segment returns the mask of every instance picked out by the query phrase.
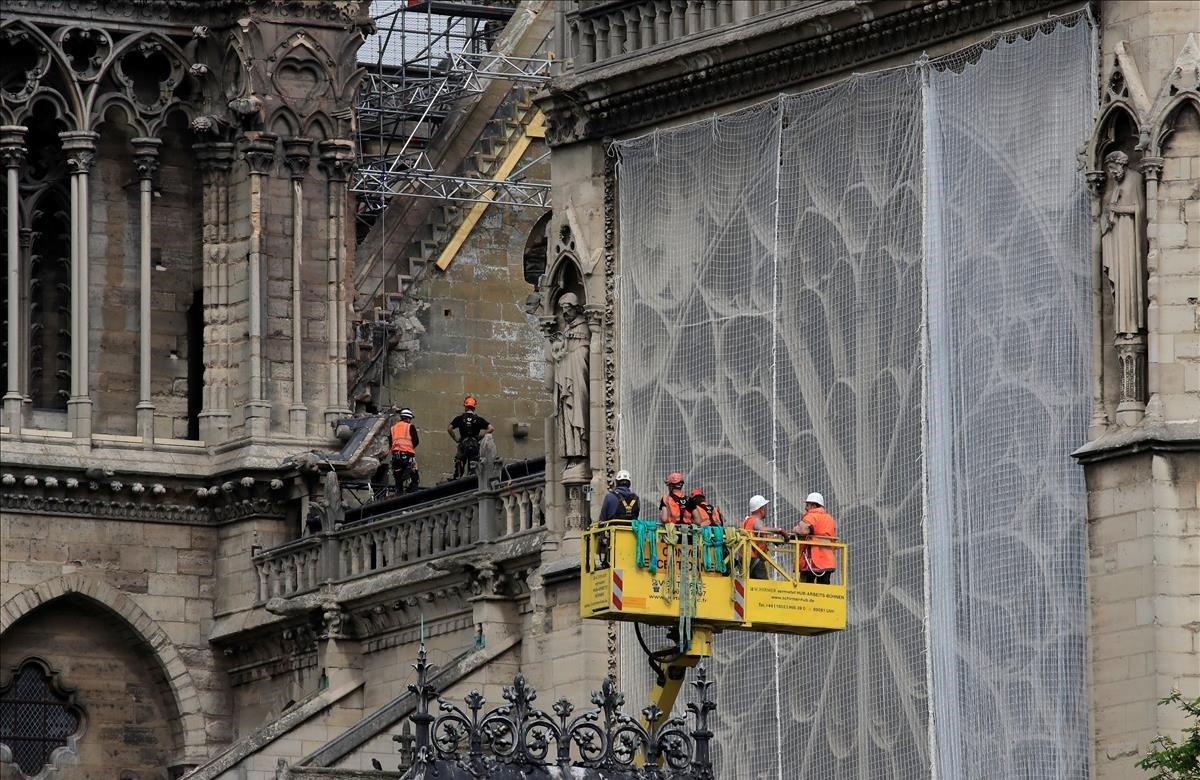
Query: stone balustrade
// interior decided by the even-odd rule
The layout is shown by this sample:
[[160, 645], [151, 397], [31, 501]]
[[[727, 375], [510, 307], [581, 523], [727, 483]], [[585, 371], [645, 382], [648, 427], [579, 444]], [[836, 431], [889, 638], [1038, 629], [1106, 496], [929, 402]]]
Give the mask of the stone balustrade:
[[562, 3], [559, 47], [565, 54], [564, 63], [565, 67], [585, 68], [629, 53], [669, 44], [686, 37], [740, 23], [757, 16], [789, 8], [814, 4], [814, 0], [604, 0], [583, 2]]
[[539, 528], [545, 524], [544, 499], [545, 483], [540, 474], [511, 482], [504, 485], [499, 496], [503, 513], [503, 534], [510, 535]]
[[[472, 491], [322, 532], [257, 553], [253, 559], [258, 579], [257, 603], [277, 597], [292, 597], [317, 589], [321, 584], [343, 582], [470, 549], [481, 541], [505, 537], [541, 529], [545, 522], [544, 495], [544, 473], [538, 472], [518, 479], [498, 482], [493, 489]], [[493, 534], [480, 521], [489, 504], [498, 504], [499, 521]]]
[[258, 579], [258, 600], [262, 602], [275, 597], [288, 597], [315, 589], [322, 582], [321, 555], [321, 540], [319, 536], [310, 536], [286, 544], [255, 556], [254, 560]]

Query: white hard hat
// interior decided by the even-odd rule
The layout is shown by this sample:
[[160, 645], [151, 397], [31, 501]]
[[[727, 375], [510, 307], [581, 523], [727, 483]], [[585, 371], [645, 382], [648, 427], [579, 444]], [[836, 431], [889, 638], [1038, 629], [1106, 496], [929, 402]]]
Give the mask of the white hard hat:
[[806, 499], [806, 503], [811, 503], [819, 505], [823, 507], [825, 506], [825, 501], [822, 494], [817, 492], [813, 492], [808, 495]]
[[413, 418], [414, 416], [413, 412], [407, 408], [402, 408], [399, 413], [400, 417], [405, 418]]
[[623, 481], [627, 482], [631, 482], [631, 473], [627, 470], [623, 469], [618, 471], [615, 476], [615, 482], [619, 483]]
[[752, 513], [761, 509], [770, 503], [766, 498], [761, 495], [754, 495], [749, 502], [749, 511]]

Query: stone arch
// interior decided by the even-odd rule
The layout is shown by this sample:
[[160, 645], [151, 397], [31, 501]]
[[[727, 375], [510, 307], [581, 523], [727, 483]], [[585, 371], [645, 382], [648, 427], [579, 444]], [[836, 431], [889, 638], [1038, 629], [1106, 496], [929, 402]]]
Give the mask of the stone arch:
[[45, 605], [67, 596], [76, 595], [98, 604], [121, 619], [132, 632], [142, 639], [157, 662], [174, 699], [172, 704], [180, 721], [182, 737], [181, 747], [187, 762], [203, 760], [207, 754], [204, 715], [201, 711], [198, 691], [187, 667], [166, 632], [127, 595], [106, 582], [75, 573], [51, 579], [17, 593], [0, 606], [0, 637], [4, 636], [17, 621]]
[[1135, 108], [1125, 100], [1112, 102], [1104, 108], [1094, 127], [1093, 133], [1088, 146], [1087, 161], [1090, 170], [1103, 170], [1103, 157], [1109, 152], [1124, 146], [1127, 153], [1134, 151], [1146, 134], [1146, 129]]
[[[75, 125], [70, 129], [79, 130], [85, 129], [86, 118], [85, 99], [79, 84], [57, 43], [36, 26], [22, 19], [5, 20], [0, 27], [0, 32], [6, 35], [18, 34], [28, 36], [36, 46], [42, 47], [44, 53], [48, 59], [47, 63], [48, 67], [38, 76], [38, 82], [54, 69], [61, 81], [62, 93], [50, 86], [46, 88], [58, 94], [64, 105], [70, 108], [68, 115]], [[36, 85], [33, 91], [39, 91]]]
[[1181, 115], [1190, 108], [1200, 115], [1200, 93], [1192, 92], [1181, 92], [1174, 97], [1161, 111], [1154, 122], [1152, 130], [1152, 144], [1151, 151], [1154, 156], [1162, 156], [1169, 138], [1172, 134]]

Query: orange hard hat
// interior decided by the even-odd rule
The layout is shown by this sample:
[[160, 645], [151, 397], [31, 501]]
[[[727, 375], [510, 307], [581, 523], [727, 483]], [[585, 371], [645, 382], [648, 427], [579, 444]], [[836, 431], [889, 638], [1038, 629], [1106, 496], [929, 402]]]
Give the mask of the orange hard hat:
[[704, 489], [697, 487], [692, 490], [689, 496], [693, 498], [698, 497], [705, 497]]
[[467, 396], [463, 402], [464, 408], [476, 408], [477, 404], [476, 399], [472, 396]]
[[665, 479], [665, 483], [668, 485], [673, 485], [678, 484], [682, 485], [685, 481], [684, 475], [680, 472], [671, 472]]

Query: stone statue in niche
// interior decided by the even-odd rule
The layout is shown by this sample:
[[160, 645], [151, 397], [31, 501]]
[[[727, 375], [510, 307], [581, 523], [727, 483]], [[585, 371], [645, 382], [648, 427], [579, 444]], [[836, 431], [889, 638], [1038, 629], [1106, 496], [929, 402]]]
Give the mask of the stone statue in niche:
[[1105, 167], [1111, 181], [1109, 192], [1102, 205], [1101, 220], [1103, 264], [1112, 287], [1115, 300], [1114, 313], [1114, 325], [1117, 336], [1133, 336], [1144, 330], [1146, 319], [1145, 259], [1143, 249], [1145, 245], [1145, 210], [1142, 177], [1130, 168], [1128, 155], [1121, 151], [1113, 151], [1105, 157]]
[[555, 370], [556, 407], [558, 427], [558, 449], [566, 462], [563, 477], [587, 479], [588, 434], [587, 430], [589, 413], [588, 398], [588, 374], [590, 339], [590, 329], [577, 296], [567, 291], [556, 301], [561, 322], [561, 331], [551, 334], [550, 347]]

